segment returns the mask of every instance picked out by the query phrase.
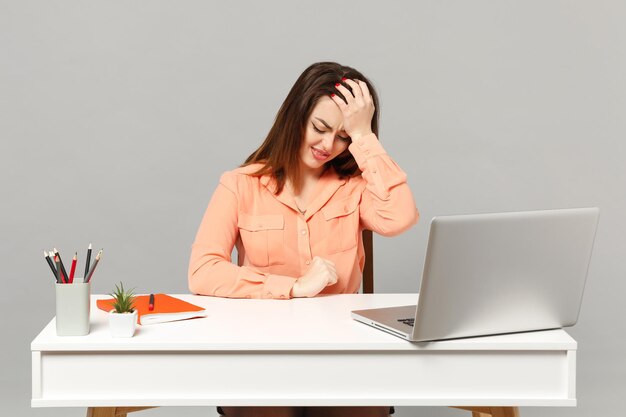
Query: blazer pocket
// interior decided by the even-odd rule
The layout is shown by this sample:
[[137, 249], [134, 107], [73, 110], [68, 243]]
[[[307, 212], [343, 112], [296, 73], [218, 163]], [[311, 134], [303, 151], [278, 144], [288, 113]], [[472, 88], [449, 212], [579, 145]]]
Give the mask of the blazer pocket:
[[350, 196], [340, 200], [328, 204], [322, 209], [322, 213], [325, 220], [326, 230], [326, 248], [329, 254], [344, 251], [352, 248], [357, 245], [359, 229], [359, 214], [358, 209], [360, 196]]
[[253, 265], [263, 267], [285, 263], [284, 244], [284, 215], [257, 215], [240, 213], [238, 219], [238, 227], [245, 253], [248, 258]]

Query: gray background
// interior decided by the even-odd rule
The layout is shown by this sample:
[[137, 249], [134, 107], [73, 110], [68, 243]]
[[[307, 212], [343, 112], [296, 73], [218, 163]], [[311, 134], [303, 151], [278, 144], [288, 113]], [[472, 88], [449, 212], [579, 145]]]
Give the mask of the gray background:
[[[396, 239], [375, 238], [377, 292], [418, 292], [429, 219], [434, 215], [587, 206], [600, 206], [601, 216], [580, 322], [568, 332], [578, 341], [578, 408], [522, 408], [522, 416], [568, 416], [615, 415], [622, 409], [626, 375], [624, 317], [625, 266], [620, 256], [625, 253], [626, 105], [626, 6], [618, 1], [522, 1], [316, 2], [104, 1], [1, 1], [0, 6], [0, 152], [2, 289], [2, 340], [0, 402], [5, 416], [83, 416], [84, 409], [30, 409], [30, 342], [55, 313], [53, 281], [41, 251], [57, 246], [68, 261], [77, 249], [83, 260], [87, 243], [106, 250], [93, 282], [93, 293], [107, 293], [119, 279], [140, 291], [187, 292], [186, 273], [190, 247], [202, 215], [221, 173], [238, 165], [264, 139], [283, 100], [299, 74], [312, 62], [331, 60], [358, 68], [373, 81], [381, 97], [381, 141], [407, 174], [423, 219], [416, 227]], [[215, 415], [214, 407], [146, 410], [142, 415]], [[396, 415], [461, 416], [461, 411], [442, 408], [400, 408]]]

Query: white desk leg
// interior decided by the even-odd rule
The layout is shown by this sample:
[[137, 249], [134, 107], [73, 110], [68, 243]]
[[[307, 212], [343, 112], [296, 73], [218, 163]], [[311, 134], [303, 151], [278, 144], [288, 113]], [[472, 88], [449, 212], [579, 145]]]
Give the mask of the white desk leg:
[[154, 408], [157, 407], [89, 407], [87, 410], [87, 417], [127, 417], [127, 413], [137, 411]]

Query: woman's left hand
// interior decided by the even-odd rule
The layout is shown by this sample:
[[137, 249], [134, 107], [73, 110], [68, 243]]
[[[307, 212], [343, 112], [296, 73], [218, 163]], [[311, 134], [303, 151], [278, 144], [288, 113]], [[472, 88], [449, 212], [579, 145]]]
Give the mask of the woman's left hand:
[[331, 98], [338, 106], [342, 112], [344, 117], [343, 128], [353, 141], [362, 136], [372, 133], [371, 127], [371, 123], [375, 108], [372, 97], [366, 83], [360, 80], [346, 79], [342, 80], [352, 88], [352, 92], [339, 82], [335, 87], [347, 99], [347, 103], [337, 95], [331, 96]]

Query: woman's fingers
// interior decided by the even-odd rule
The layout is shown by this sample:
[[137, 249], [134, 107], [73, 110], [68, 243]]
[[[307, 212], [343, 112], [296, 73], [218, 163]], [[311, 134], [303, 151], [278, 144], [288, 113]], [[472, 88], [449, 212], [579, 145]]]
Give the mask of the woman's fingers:
[[371, 130], [371, 122], [375, 111], [373, 98], [365, 82], [360, 80], [344, 79], [344, 83], [352, 88], [352, 93], [342, 83], [337, 83], [335, 88], [343, 94], [346, 99], [347, 103], [336, 95], [331, 97], [340, 109], [344, 117], [344, 128], [350, 137], [368, 134]]
[[324, 260], [325, 263], [327, 268], [334, 270], [336, 269], [336, 267], [334, 263], [332, 261]]
[[[352, 88], [352, 95], [353, 95], [356, 102], [363, 100], [364, 96], [364, 93], [360, 84], [350, 79], [347, 79], [343, 81]], [[347, 90], [348, 89], [344, 87], [344, 89], [346, 89]]]
[[363, 97], [366, 103], [371, 104], [372, 107], [374, 107], [373, 102], [373, 97], [371, 94], [367, 85], [364, 81], [358, 80], [358, 84], [360, 85], [363, 95]]
[[328, 274], [328, 285], [334, 285], [337, 281], [337, 275], [336, 268], [335, 264], [331, 261], [320, 257], [317, 257], [322, 263]]
[[[336, 94], [334, 98], [338, 98], [340, 100], [339, 101], [343, 102], [346, 107], [354, 104], [355, 102], [355, 97], [351, 91], [346, 87], [342, 84], [338, 82], [335, 86], [336, 89], [344, 95], [345, 101], [340, 99]], [[349, 80], [347, 80], [343, 82], [347, 82]]]
[[360, 87], [364, 98], [369, 97], [371, 97], [371, 95], [368, 88], [366, 83], [364, 81], [360, 80], [356, 80], [356, 81]]
[[324, 260], [328, 267], [334, 270], [336, 269], [336, 265], [331, 261], [327, 260]]
[[336, 267], [334, 263], [331, 261], [317, 256], [315, 257], [314, 258], [314, 263], [330, 271], [334, 274], [336, 274]]
[[[345, 106], [349, 106], [352, 102], [363, 100], [365, 102], [373, 102], [373, 97], [371, 94], [367, 85], [363, 80], [359, 80], [346, 79], [342, 81], [347, 84], [351, 87], [352, 91], [351, 91], [341, 83], [336, 83], [335, 88], [342, 93], [346, 100], [346, 102], [338, 98], [338, 100], [344, 104]], [[332, 98], [338, 97], [336, 95]]]
[[334, 279], [336, 279], [337, 273], [336, 274], [336, 269], [332, 267], [328, 267], [328, 269], [327, 269], [333, 278]]
[[344, 115], [348, 107], [348, 105], [344, 102], [345, 101], [338, 96], [340, 95], [334, 94], [330, 96], [332, 97], [331, 98], [336, 104], [340, 109], [342, 112]]

